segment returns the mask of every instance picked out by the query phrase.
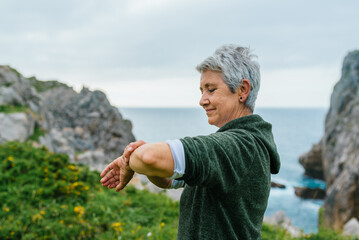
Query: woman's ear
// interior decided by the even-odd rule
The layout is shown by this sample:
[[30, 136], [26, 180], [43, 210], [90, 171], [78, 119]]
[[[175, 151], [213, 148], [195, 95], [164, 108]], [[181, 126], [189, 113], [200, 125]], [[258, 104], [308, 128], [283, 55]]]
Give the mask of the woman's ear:
[[247, 79], [242, 79], [242, 81], [238, 89], [237, 90], [238, 95], [239, 99], [239, 101], [243, 103], [247, 98], [249, 94], [251, 86], [250, 81]]

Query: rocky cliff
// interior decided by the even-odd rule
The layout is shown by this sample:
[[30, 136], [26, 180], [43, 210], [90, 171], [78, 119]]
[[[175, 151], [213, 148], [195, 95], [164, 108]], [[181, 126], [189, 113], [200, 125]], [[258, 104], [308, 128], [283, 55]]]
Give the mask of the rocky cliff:
[[104, 93], [97, 91], [91, 91], [84, 87], [80, 93], [75, 92], [71, 87], [56, 81], [40, 81], [35, 78], [25, 78], [18, 72], [8, 66], [0, 66], [0, 107], [13, 107], [22, 110], [13, 112], [0, 111], [0, 143], [12, 140], [24, 141], [33, 135], [37, 128], [44, 134], [38, 140], [39, 144], [47, 146], [51, 151], [68, 154], [71, 161], [89, 165], [94, 169], [101, 170], [107, 163], [121, 154], [128, 143], [135, 140], [131, 131], [132, 127], [131, 122], [124, 119], [116, 108], [111, 106]]
[[324, 222], [327, 227], [331, 227], [335, 229], [342, 229], [345, 223], [354, 218], [359, 219], [359, 50], [349, 53], [344, 59], [341, 78], [334, 88], [331, 98], [330, 108], [327, 114], [325, 122], [325, 133], [320, 142], [314, 146], [310, 152], [305, 154], [300, 157], [300, 163], [304, 166], [307, 175], [319, 178], [324, 178], [327, 184], [326, 195], [323, 206], [324, 208]]

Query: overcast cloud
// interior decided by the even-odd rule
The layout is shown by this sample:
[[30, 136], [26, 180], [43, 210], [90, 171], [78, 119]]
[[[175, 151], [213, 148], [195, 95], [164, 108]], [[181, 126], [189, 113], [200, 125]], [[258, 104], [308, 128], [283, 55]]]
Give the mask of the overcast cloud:
[[140, 0], [124, 1], [64, 0], [60, 1], [34, 0], [0, 0], [1, 11], [0, 20], [0, 64], [12, 66], [27, 77], [34, 75], [41, 80], [50, 80], [54, 79], [67, 83], [79, 91], [84, 84], [92, 90], [99, 89], [105, 92], [113, 104], [121, 107], [130, 106], [197, 106], [199, 98], [199, 75], [193, 68], [206, 57], [212, 54], [216, 48], [225, 43], [236, 43], [251, 47], [256, 55], [261, 66], [262, 83], [257, 102], [257, 107], [328, 107], [330, 94], [335, 83], [339, 80], [342, 60], [349, 51], [359, 48], [359, 36], [357, 11], [359, 7], [359, 1], [322, 1], [240, 1]]

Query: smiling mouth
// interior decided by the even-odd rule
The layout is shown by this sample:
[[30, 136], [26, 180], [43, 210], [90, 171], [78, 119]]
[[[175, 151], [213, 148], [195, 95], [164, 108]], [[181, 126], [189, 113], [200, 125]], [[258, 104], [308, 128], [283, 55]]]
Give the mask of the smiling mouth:
[[216, 109], [205, 109], [205, 110], [207, 114], [212, 112]]

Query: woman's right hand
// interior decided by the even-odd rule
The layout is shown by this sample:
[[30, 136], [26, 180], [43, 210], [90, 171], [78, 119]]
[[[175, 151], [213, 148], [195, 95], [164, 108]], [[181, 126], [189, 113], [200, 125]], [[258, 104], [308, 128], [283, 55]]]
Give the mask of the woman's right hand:
[[143, 145], [147, 143], [146, 142], [142, 140], [139, 140], [135, 142], [132, 142], [128, 145], [126, 147], [122, 156], [124, 157], [125, 162], [129, 163], [130, 156], [134, 150]]

